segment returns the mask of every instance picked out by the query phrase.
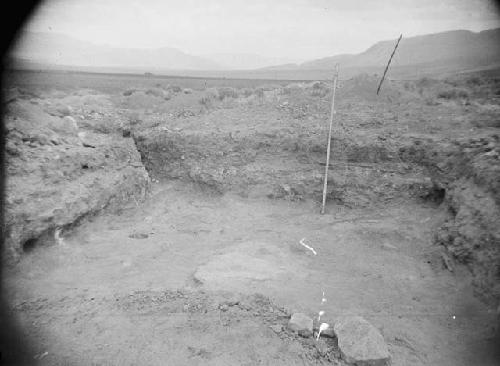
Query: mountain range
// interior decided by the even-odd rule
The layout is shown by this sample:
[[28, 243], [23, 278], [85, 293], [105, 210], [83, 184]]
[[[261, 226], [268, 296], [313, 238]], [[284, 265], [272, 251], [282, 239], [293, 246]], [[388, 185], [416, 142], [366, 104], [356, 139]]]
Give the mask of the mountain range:
[[[197, 76], [308, 79], [330, 74], [336, 63], [340, 63], [343, 75], [355, 74], [360, 72], [381, 73], [396, 43], [396, 39], [378, 42], [360, 54], [344, 54], [308, 61], [298, 64], [286, 59], [270, 58], [252, 54], [216, 54], [200, 56], [191, 55], [174, 48], [165, 47], [152, 49], [122, 48], [95, 44], [75, 39], [66, 35], [54, 33], [31, 33], [25, 34], [11, 52], [11, 57], [27, 68], [34, 67], [39, 68], [45, 65], [50, 68], [115, 71], [124, 72], [150, 72], [176, 75]], [[458, 30], [405, 38], [404, 35], [391, 64], [391, 75], [403, 77], [428, 73], [447, 73], [500, 67], [500, 28], [477, 32]]]
[[[391, 64], [393, 66], [428, 65], [439, 65], [446, 64], [458, 67], [474, 67], [487, 66], [500, 62], [500, 28], [482, 31], [477, 33], [465, 30], [459, 30], [406, 38], [402, 38]], [[350, 67], [362, 67], [385, 66], [397, 40], [378, 42], [360, 54], [346, 54], [329, 57], [302, 63], [299, 67], [303, 69], [332, 69], [337, 62]]]

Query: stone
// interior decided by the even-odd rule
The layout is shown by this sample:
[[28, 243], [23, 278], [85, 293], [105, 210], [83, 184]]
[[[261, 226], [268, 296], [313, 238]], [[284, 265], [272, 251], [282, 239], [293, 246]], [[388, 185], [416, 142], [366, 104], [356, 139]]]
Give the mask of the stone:
[[307, 338], [311, 337], [314, 334], [308, 329], [299, 329], [297, 333], [300, 337]]
[[397, 247], [394, 246], [388, 243], [384, 243], [382, 246], [383, 249], [390, 250], [397, 250]]
[[92, 141], [89, 138], [86, 132], [78, 132], [78, 138], [79, 138], [82, 145], [82, 146], [91, 148], [95, 148], [96, 146], [96, 144]]
[[71, 116], [68, 115], [63, 118], [63, 121], [67, 126], [70, 130], [70, 131], [74, 132], [78, 131], [78, 126], [76, 120]]
[[278, 324], [276, 324], [269, 327], [276, 333], [280, 333], [281, 332], [283, 328], [282, 329], [282, 325]]
[[71, 116], [71, 115], [73, 112], [72, 108], [70, 106], [66, 105], [61, 105], [57, 107], [57, 111], [60, 115], [64, 117], [65, 116]]
[[279, 278], [285, 275], [296, 277], [302, 276], [304, 272], [299, 270], [301, 264], [296, 259], [292, 258], [284, 257], [282, 249], [278, 246], [270, 243], [257, 241], [250, 241], [232, 246], [221, 253], [211, 257], [208, 262], [198, 267], [193, 276], [197, 282], [212, 290], [220, 290], [237, 292], [249, 286], [254, 286], [263, 281]]
[[384, 366], [389, 364], [390, 360], [390, 355], [386, 344], [383, 337], [377, 329], [362, 317], [356, 316], [350, 316], [338, 320], [334, 326], [334, 331], [338, 339], [338, 345], [342, 359], [351, 364], [358, 366]]
[[320, 339], [319, 341], [315, 342], [315, 346], [319, 354], [323, 357], [327, 354], [329, 349], [328, 345], [325, 341]]
[[298, 333], [301, 337], [308, 337], [312, 336], [313, 330], [313, 320], [305, 314], [301, 313], [294, 313], [291, 318], [288, 324], [288, 328], [293, 331]]
[[145, 239], [149, 237], [149, 235], [145, 233], [142, 233], [136, 232], [129, 235], [129, 238], [136, 239]]

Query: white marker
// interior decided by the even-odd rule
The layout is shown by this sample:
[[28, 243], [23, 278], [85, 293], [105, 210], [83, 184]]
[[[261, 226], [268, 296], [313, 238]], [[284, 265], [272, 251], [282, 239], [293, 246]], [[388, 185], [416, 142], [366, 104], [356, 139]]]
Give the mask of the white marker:
[[305, 238], [302, 238], [299, 242], [301, 245], [311, 251], [315, 255], [317, 255], [317, 252], [311, 247], [304, 243]]
[[319, 331], [317, 335], [316, 341], [318, 341], [322, 331], [327, 330], [329, 328], [329, 324], [325, 323], [322, 323], [320, 326]]
[[322, 310], [317, 314], [319, 314], [318, 317], [318, 323], [320, 321], [321, 317], [322, 316], [326, 313]]
[[64, 246], [65, 244], [62, 237], [60, 236], [61, 230], [60, 228], [57, 228], [54, 233], [54, 238], [56, 242], [60, 245]]

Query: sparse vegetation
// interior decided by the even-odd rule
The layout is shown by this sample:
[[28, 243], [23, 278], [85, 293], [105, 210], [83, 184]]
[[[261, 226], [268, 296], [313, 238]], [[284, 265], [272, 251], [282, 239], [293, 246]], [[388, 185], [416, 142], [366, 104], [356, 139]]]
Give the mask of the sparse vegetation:
[[314, 82], [311, 89], [312, 89], [311, 94], [312, 96], [319, 97], [321, 98], [326, 96], [329, 92], [330, 91], [328, 87], [325, 83], [317, 81], [318, 82]]
[[168, 90], [174, 93], [179, 93], [183, 90], [182, 89], [180, 86], [176, 85], [170, 85], [167, 87], [167, 91]]
[[163, 98], [165, 95], [166, 94], [164, 90], [159, 88], [150, 88], [145, 91], [146, 96], [147, 95], [154, 96], [159, 98]]
[[128, 89], [124, 91], [123, 94], [125, 96], [130, 96], [138, 90], [135, 89]]
[[240, 90], [240, 94], [244, 96], [244, 97], [248, 97], [252, 95], [253, 93], [254, 95], [254, 90], [250, 88], [244, 88]]
[[239, 95], [237, 89], [230, 87], [221, 87], [217, 89], [219, 101], [220, 99], [221, 101], [227, 98], [238, 98]]
[[463, 88], [452, 87], [442, 90], [438, 91], [437, 93], [437, 97], [443, 99], [452, 100], [461, 99], [465, 99], [469, 97], [469, 92], [465, 89]]

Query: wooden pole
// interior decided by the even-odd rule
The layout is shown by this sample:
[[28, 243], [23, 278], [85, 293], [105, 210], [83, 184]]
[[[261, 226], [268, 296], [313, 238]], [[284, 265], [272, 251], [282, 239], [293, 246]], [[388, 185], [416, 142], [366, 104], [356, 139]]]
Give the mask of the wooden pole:
[[402, 37], [402, 34], [401, 34], [398, 40], [392, 53], [384, 71], [382, 78], [378, 86], [376, 94], [378, 95], [381, 87], [384, 80], [390, 64]]
[[333, 83], [333, 91], [332, 100], [329, 129], [327, 145], [327, 151], [326, 160], [324, 181], [322, 203], [321, 214], [325, 214], [325, 209], [327, 189], [328, 174], [330, 155], [331, 146], [332, 130], [334, 115], [336, 114], [335, 107], [335, 99], [339, 70], [339, 66], [340, 65], [336, 64], [335, 69], [335, 73]]

